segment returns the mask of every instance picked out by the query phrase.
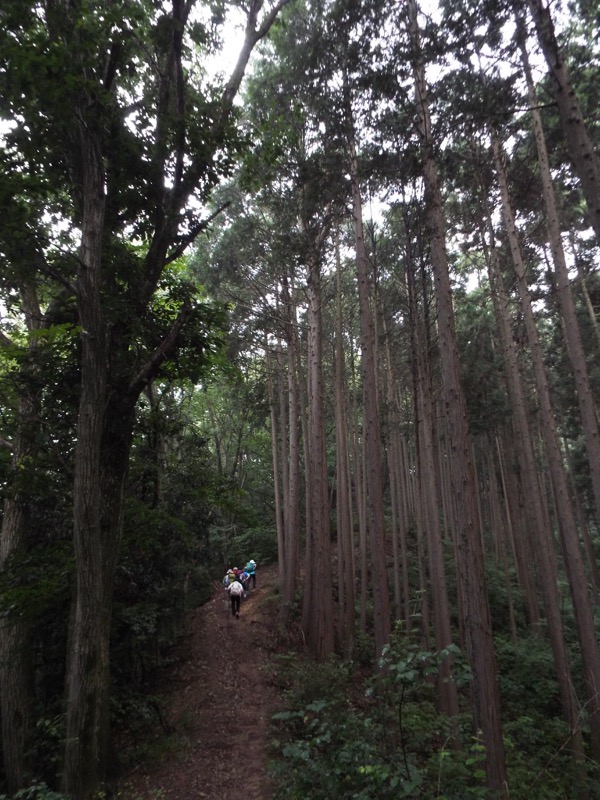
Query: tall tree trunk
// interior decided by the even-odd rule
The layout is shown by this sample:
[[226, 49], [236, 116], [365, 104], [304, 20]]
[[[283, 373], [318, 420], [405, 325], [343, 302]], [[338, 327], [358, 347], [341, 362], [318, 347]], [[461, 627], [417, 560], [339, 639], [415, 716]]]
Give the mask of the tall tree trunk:
[[339, 253], [339, 241], [336, 242], [337, 286], [335, 364], [335, 417], [336, 423], [337, 489], [336, 496], [339, 574], [340, 638], [343, 652], [346, 658], [352, 658], [355, 638], [355, 597], [354, 546], [348, 448], [347, 406], [346, 402], [345, 363], [343, 340], [342, 311], [341, 272]]
[[[517, 646], [518, 636], [512, 582], [510, 576], [507, 548], [513, 556], [514, 551], [512, 545], [514, 533], [507, 496], [508, 488], [505, 483], [503, 466], [499, 459], [501, 455], [498, 437], [495, 436], [495, 447], [498, 460], [499, 477], [494, 479], [494, 501], [498, 506], [498, 524], [496, 528], [499, 545], [499, 556], [502, 564], [509, 607], [509, 613], [512, 646]], [[489, 454], [490, 465], [494, 465], [493, 448], [489, 447]], [[502, 495], [504, 499], [504, 512], [502, 512]]]
[[[505, 500], [511, 520], [508, 530], [513, 558], [516, 568], [520, 586], [524, 596], [526, 617], [531, 628], [539, 633], [540, 619], [540, 611], [536, 588], [536, 576], [537, 560], [534, 555], [534, 537], [537, 530], [550, 531], [550, 521], [544, 514], [544, 505], [541, 499], [533, 500], [532, 498], [540, 498], [540, 488], [534, 461], [530, 465], [522, 455], [522, 442], [517, 433], [518, 425], [514, 423], [503, 435], [503, 446], [499, 456], [503, 472], [503, 481], [506, 488]], [[533, 455], [533, 446], [530, 438], [529, 446]], [[525, 411], [525, 400], [523, 396], [523, 407]], [[527, 491], [527, 486], [531, 486], [531, 491]]]
[[431, 259], [435, 279], [439, 341], [445, 409], [448, 428], [453, 486], [458, 513], [457, 556], [463, 593], [468, 656], [473, 676], [472, 689], [475, 723], [481, 730], [486, 751], [486, 771], [488, 788], [502, 797], [508, 797], [507, 779], [500, 713], [500, 702], [480, 531], [477, 522], [476, 486], [467, 419], [466, 401], [462, 385], [445, 238], [445, 223], [440, 185], [435, 162], [425, 72], [420, 49], [418, 22], [418, 8], [415, 0], [407, 0], [408, 30], [412, 46], [412, 63], [415, 85], [418, 125], [422, 149], [426, 220], [429, 236]]
[[288, 360], [283, 352], [281, 341], [279, 338], [276, 352], [278, 385], [280, 436], [279, 442], [280, 452], [281, 487], [282, 501], [281, 505], [282, 521], [282, 547], [281, 556], [278, 561], [278, 578], [280, 590], [283, 590], [287, 555], [287, 545], [291, 521], [291, 510], [289, 502], [289, 454], [288, 450], [289, 440], [288, 409], [288, 392], [286, 388], [286, 365]]
[[[454, 551], [458, 553], [458, 532], [459, 526], [452, 484], [452, 465], [450, 460], [447, 456], [448, 448], [448, 437], [447, 424], [445, 420], [443, 403], [441, 401], [437, 403], [436, 418], [443, 421], [443, 434], [440, 438], [440, 445], [438, 449], [438, 483], [441, 488], [442, 505], [446, 535], [451, 540]], [[456, 597], [459, 637], [460, 645], [463, 650], [467, 650], [467, 638], [465, 621], [466, 617], [465, 604], [463, 597], [463, 589], [459, 562], [456, 557], [455, 561], [456, 581]]]
[[408, 566], [405, 550], [406, 532], [406, 526], [405, 504], [407, 499], [403, 497], [402, 484], [403, 480], [402, 471], [401, 448], [400, 435], [394, 423], [390, 435], [389, 454], [390, 492], [393, 514], [392, 520], [393, 530], [393, 552], [395, 573], [394, 578], [394, 607], [396, 619], [406, 621], [406, 604], [405, 599], [409, 595]]
[[285, 539], [283, 515], [282, 511], [281, 472], [279, 460], [280, 456], [279, 439], [280, 435], [275, 394], [273, 382], [273, 370], [268, 341], [265, 342], [266, 364], [268, 392], [270, 414], [272, 459], [273, 471], [273, 483], [275, 514], [276, 532], [278, 547], [278, 562], [285, 561]]
[[[105, 143], [109, 104], [103, 105], [112, 88], [101, 81], [94, 86], [93, 78], [104, 74], [105, 51], [99, 65], [92, 62], [93, 54], [86, 51], [85, 62], [77, 64], [79, 72], [73, 83], [73, 106], [65, 109], [66, 161], [74, 178], [73, 197], [80, 203], [81, 239], [76, 288], [78, 315], [81, 329], [80, 398], [74, 471], [74, 537], [76, 584], [67, 666], [66, 742], [63, 775], [64, 791], [78, 800], [92, 799], [105, 773], [109, 687], [110, 606], [122, 524], [122, 497], [135, 403], [144, 387], [156, 376], [163, 361], [173, 355], [190, 310], [182, 311], [172, 328], [138, 376], [129, 374], [132, 335], [125, 318], [116, 321], [117, 289], [104, 306], [103, 292], [111, 292], [103, 272], [106, 240], [112, 233], [105, 228], [105, 164], [108, 159]], [[151, 148], [157, 157], [149, 167], [155, 177], [156, 203], [150, 215], [156, 225], [144, 261], [135, 301], [140, 314], [146, 313], [167, 262], [169, 249], [179, 241], [179, 254], [193, 238], [182, 234], [182, 210], [191, 193], [203, 185], [214, 153], [223, 143], [223, 133], [253, 47], [268, 31], [285, 0], [279, 0], [265, 16], [262, 25], [257, 25], [263, 2], [252, 3], [248, 8], [244, 40], [238, 61], [221, 96], [219, 109], [207, 138], [213, 150], [202, 153], [202, 159], [186, 151], [184, 70], [182, 62], [183, 36], [192, 4], [174, 2], [165, 19], [169, 33], [157, 55], [156, 115], [155, 138]], [[75, 42], [81, 34], [77, 4], [61, 3], [67, 23], [65, 29]], [[184, 162], [193, 156], [197, 160], [184, 179]], [[64, 29], [55, 34], [64, 38]], [[110, 308], [111, 318], [104, 318]]]
[[595, 759], [600, 760], [600, 698], [597, 682], [600, 671], [600, 652], [596, 638], [594, 621], [575, 517], [562, 455], [560, 448], [542, 353], [537, 330], [513, 212], [511, 208], [503, 157], [498, 140], [493, 138], [494, 157], [501, 193], [503, 216], [507, 232], [532, 359], [539, 404], [540, 421], [553, 491], [561, 543], [573, 604], [579, 642], [583, 658], [585, 682], [588, 696], [592, 748]]
[[[407, 285], [408, 289], [413, 369], [415, 388], [415, 415], [417, 427], [417, 456], [419, 483], [427, 541], [430, 592], [432, 599], [434, 619], [435, 645], [437, 652], [445, 649], [452, 643], [451, 626], [439, 509], [439, 494], [436, 482], [436, 461], [433, 434], [433, 406], [431, 394], [430, 370], [425, 356], [419, 316], [414, 275], [415, 265], [409, 262], [407, 266]], [[438, 675], [438, 703], [440, 711], [450, 717], [458, 717], [459, 710], [457, 686], [452, 676], [452, 658], [447, 658], [441, 663]]]
[[289, 291], [287, 278], [284, 283], [284, 301], [286, 309], [286, 326], [288, 389], [288, 406], [289, 410], [288, 435], [289, 439], [288, 444], [289, 463], [288, 476], [289, 483], [288, 498], [289, 511], [285, 533], [285, 561], [282, 588], [284, 602], [281, 610], [285, 617], [294, 603], [299, 562], [299, 539], [300, 517], [299, 510], [300, 488], [299, 431], [299, 393], [297, 369], [298, 357], [297, 353], [298, 343], [294, 303]]
[[411, 599], [409, 573], [409, 552], [407, 535], [411, 519], [414, 519], [414, 513], [408, 509], [414, 509], [414, 504], [410, 502], [409, 497], [410, 492], [409, 487], [411, 479], [407, 451], [408, 447], [403, 438], [399, 437], [396, 441], [397, 449], [397, 460], [399, 464], [397, 476], [400, 481], [398, 493], [402, 500], [401, 512], [400, 543], [400, 558], [402, 566], [402, 579], [403, 613], [407, 634], [411, 632], [411, 624], [410, 603]]
[[352, 454], [354, 492], [359, 532], [360, 596], [360, 632], [367, 633], [367, 610], [369, 574], [368, 567], [367, 518], [367, 506], [364, 473], [364, 438], [361, 440], [357, 404], [357, 395], [355, 365], [355, 355], [354, 350], [351, 354], [351, 373], [352, 377], [351, 396]]
[[[305, 595], [303, 617], [306, 621], [308, 646], [317, 660], [323, 660], [334, 652], [331, 551], [327, 478], [324, 403], [325, 394], [323, 371], [322, 336], [322, 303], [320, 261], [320, 252], [325, 230], [321, 229], [315, 238], [319, 241], [310, 247], [307, 266], [308, 280], [308, 358], [309, 380], [309, 430], [308, 435], [311, 483], [307, 487], [312, 507], [310, 526], [306, 537], [310, 539], [310, 559], [306, 564], [306, 570], [311, 573], [310, 591]], [[310, 236], [306, 225], [306, 233]]]
[[399, 491], [399, 467], [397, 457], [397, 437], [395, 431], [391, 431], [388, 444], [388, 468], [390, 488], [391, 521], [392, 537], [393, 569], [394, 619], [402, 619], [402, 598], [401, 575], [402, 566], [400, 554], [400, 507], [401, 501]]
[[103, 238], [104, 234], [105, 180], [100, 156], [102, 149], [85, 124], [86, 114], [82, 109], [78, 143], [81, 158], [83, 202], [81, 253], [77, 279], [77, 297], [79, 318], [81, 325], [81, 388], [74, 473], [74, 537], [76, 564], [76, 587], [74, 620], [70, 638], [68, 673], [65, 762], [63, 779], [65, 792], [81, 800], [92, 797], [102, 777], [99, 772], [104, 761], [103, 745], [105, 738], [103, 706], [108, 707], [108, 630], [110, 611], [102, 607], [105, 595], [101, 521], [100, 459], [107, 381], [107, 356], [106, 326], [103, 316], [101, 299]]
[[383, 339], [385, 356], [383, 370], [383, 387], [382, 394], [385, 398], [385, 404], [387, 411], [387, 441], [386, 450], [390, 500], [392, 553], [393, 557], [393, 593], [394, 601], [393, 612], [396, 619], [401, 619], [401, 568], [399, 543], [400, 537], [400, 505], [398, 465], [396, 454], [398, 415], [396, 408], [395, 383], [390, 344], [390, 334], [386, 320], [386, 312], [381, 293], [377, 290], [377, 299]]
[[385, 544], [385, 526], [383, 506], [383, 477], [381, 443], [377, 394], [377, 377], [375, 363], [375, 341], [374, 326], [369, 297], [369, 283], [363, 231], [362, 208], [351, 107], [348, 99], [346, 109], [348, 115], [349, 135], [348, 142], [353, 205], [353, 219], [355, 239], [361, 339], [361, 364], [363, 387], [364, 424], [363, 428], [366, 465], [365, 469], [371, 565], [372, 590], [374, 610], [374, 627], [376, 655], [380, 655], [384, 645], [388, 642], [391, 626]]
[[[33, 718], [34, 682], [32, 658], [31, 621], [16, 610], [0, 615], [0, 713], [2, 725], [2, 749], [7, 787], [12, 794], [25, 787], [33, 775], [31, 742]], [[39, 438], [39, 413], [40, 401], [33, 366], [24, 366], [21, 371], [24, 379], [20, 397], [15, 438], [12, 442], [11, 468], [6, 490], [0, 537], [0, 571], [4, 571], [11, 561], [25, 555], [29, 522], [31, 471], [35, 467]], [[42, 321], [35, 288], [31, 285], [22, 287], [21, 294], [27, 329], [31, 334], [40, 329]], [[30, 336], [29, 350], [32, 356], [37, 348], [38, 338]]]

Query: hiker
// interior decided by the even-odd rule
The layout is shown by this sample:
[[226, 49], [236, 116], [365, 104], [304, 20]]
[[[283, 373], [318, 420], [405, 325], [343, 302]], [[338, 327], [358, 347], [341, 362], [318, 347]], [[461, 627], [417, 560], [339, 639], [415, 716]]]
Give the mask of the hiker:
[[246, 594], [249, 590], [249, 579], [250, 577], [248, 573], [245, 569], [238, 571], [237, 579], [241, 582], [244, 589], [244, 599], [246, 596]]
[[226, 589], [229, 593], [230, 597], [232, 614], [234, 617], [239, 618], [239, 614], [242, 595], [244, 594], [244, 588], [239, 580], [234, 580]]
[[256, 573], [257, 565], [254, 559], [250, 559], [244, 568], [244, 571], [248, 573], [249, 577], [252, 581], [253, 588], [257, 587], [256, 586]]

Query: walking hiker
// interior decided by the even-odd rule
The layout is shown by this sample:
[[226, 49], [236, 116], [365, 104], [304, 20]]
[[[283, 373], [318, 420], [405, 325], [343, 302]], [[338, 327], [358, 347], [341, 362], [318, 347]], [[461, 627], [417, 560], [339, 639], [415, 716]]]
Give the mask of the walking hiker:
[[244, 572], [248, 573], [249, 577], [252, 581], [253, 588], [257, 587], [256, 586], [256, 573], [257, 565], [254, 559], [250, 559], [244, 568]]
[[230, 597], [232, 614], [234, 617], [239, 618], [239, 614], [242, 595], [244, 594], [244, 589], [242, 585], [238, 580], [234, 580], [226, 589], [229, 593]]
[[249, 589], [249, 581], [250, 575], [244, 570], [238, 571], [237, 579], [241, 582], [244, 589], [244, 599]]

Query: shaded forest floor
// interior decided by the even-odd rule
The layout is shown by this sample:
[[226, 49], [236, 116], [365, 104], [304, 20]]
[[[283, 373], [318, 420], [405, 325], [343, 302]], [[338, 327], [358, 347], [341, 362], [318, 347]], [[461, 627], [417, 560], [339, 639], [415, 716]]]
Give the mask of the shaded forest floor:
[[277, 566], [271, 566], [257, 571], [257, 586], [242, 603], [239, 620], [233, 617], [223, 587], [215, 583], [212, 600], [191, 614], [188, 632], [179, 644], [173, 666], [159, 691], [165, 716], [161, 730], [146, 732], [144, 744], [145, 757], [124, 775], [119, 787], [122, 800], [217, 800], [239, 787], [239, 796], [249, 800], [271, 800], [274, 793], [267, 774], [271, 716], [283, 705], [281, 694], [273, 685], [269, 675], [268, 664], [277, 646], [277, 596], [274, 590], [277, 577]]

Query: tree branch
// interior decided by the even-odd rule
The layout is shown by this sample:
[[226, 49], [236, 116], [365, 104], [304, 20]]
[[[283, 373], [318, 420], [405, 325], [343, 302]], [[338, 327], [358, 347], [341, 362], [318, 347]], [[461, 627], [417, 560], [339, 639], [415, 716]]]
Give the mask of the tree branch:
[[247, 22], [245, 32], [244, 41], [236, 64], [223, 91], [221, 98], [221, 112], [215, 123], [214, 129], [215, 133], [221, 129], [230, 114], [234, 99], [240, 87], [252, 51], [257, 42], [266, 36], [281, 9], [291, 1], [289, 0], [279, 0], [267, 15], [258, 29], [255, 28], [258, 14], [262, 6], [262, 0], [254, 0], [247, 10]]
[[13, 347], [15, 346], [12, 340], [1, 331], [0, 332], [0, 345], [7, 348]]
[[122, 46], [120, 42], [113, 41], [107, 59], [104, 70], [102, 83], [105, 90], [111, 91], [113, 83], [116, 73], [118, 60], [122, 50]]
[[176, 248], [168, 254], [164, 262], [165, 266], [171, 263], [182, 255], [190, 244], [192, 244], [199, 234], [206, 229], [211, 222], [222, 212], [231, 205], [231, 201], [227, 201], [222, 205], [206, 219], [201, 221], [194, 226], [187, 236], [184, 237]]
[[139, 395], [146, 385], [154, 379], [158, 373], [160, 366], [173, 354], [179, 337], [192, 312], [192, 307], [190, 303], [186, 302], [180, 312], [171, 329], [158, 347], [130, 384], [130, 392]]

